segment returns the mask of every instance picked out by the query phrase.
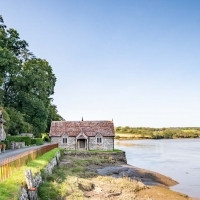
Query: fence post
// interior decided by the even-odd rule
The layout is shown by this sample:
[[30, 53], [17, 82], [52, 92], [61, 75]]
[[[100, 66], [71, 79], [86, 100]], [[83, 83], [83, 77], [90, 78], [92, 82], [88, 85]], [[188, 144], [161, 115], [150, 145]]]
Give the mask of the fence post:
[[2, 160], [0, 163], [0, 183], [4, 181], [8, 178], [18, 169], [20, 169], [21, 166], [28, 163], [30, 161], [35, 159], [39, 156], [40, 156], [49, 151], [59, 146], [57, 145], [59, 144], [49, 144], [51, 145], [46, 145], [42, 147], [35, 150], [31, 150], [25, 153], [12, 157], [8, 159]]
[[8, 162], [6, 164], [6, 180], [9, 176], [9, 173]]

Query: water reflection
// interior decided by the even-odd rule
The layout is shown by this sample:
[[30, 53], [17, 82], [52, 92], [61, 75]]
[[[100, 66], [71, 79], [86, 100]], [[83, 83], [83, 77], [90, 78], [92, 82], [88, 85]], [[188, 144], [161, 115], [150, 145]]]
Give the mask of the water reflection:
[[115, 140], [115, 148], [120, 149], [126, 151], [126, 154], [128, 163], [134, 166], [158, 172], [170, 177], [179, 182], [180, 184], [172, 187], [172, 189], [186, 194], [193, 197], [200, 197], [200, 192], [199, 188], [200, 180], [200, 144], [200, 139], [170, 139], [166, 140], [123, 140]]

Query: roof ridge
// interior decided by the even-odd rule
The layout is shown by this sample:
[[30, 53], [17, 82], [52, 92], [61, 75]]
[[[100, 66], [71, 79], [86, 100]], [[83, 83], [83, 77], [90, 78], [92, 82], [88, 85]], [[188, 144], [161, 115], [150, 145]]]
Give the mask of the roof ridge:
[[54, 122], [114, 122], [111, 120], [85, 120], [83, 121], [51, 121]]

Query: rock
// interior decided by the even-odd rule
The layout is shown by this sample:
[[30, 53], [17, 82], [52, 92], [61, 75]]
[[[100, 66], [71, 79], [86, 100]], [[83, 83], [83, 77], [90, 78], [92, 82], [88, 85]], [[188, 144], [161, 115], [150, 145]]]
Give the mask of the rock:
[[[41, 173], [39, 173], [34, 177], [32, 177], [32, 173], [27, 173], [30, 171], [26, 171], [26, 179], [28, 179], [27, 182], [30, 178], [31, 180], [30, 184], [28, 181], [28, 191], [24, 188], [22, 188], [20, 198], [19, 196], [19, 200], [36, 200], [38, 199], [37, 194], [37, 189], [42, 182], [43, 182], [42, 178]], [[59, 151], [56, 155], [56, 157], [52, 159], [48, 165], [46, 166], [44, 170], [47, 176], [51, 175], [52, 173], [53, 168], [58, 164], [60, 158], [60, 154]]]
[[105, 195], [106, 197], [117, 196], [121, 194], [121, 192], [116, 192], [114, 193], [109, 193]]
[[73, 164], [72, 163], [72, 161], [64, 161], [62, 160], [59, 165], [59, 166], [63, 166], [61, 167], [66, 166]]

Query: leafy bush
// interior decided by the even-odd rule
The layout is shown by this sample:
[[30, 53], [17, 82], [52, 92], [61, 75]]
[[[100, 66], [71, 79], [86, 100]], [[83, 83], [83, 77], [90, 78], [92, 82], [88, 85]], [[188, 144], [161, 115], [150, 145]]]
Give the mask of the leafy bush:
[[24, 118], [24, 115], [18, 111], [14, 108], [8, 108], [10, 107], [6, 108], [6, 110], [8, 114], [10, 119], [6, 124], [8, 126], [7, 133], [13, 136], [18, 135], [21, 133], [28, 132], [28, 133], [32, 132], [33, 127], [32, 126], [32, 125], [26, 122]]
[[42, 136], [43, 141], [50, 142], [50, 139], [48, 133], [43, 133], [41, 134]]
[[41, 145], [44, 143], [42, 138], [31, 138], [31, 144], [34, 145], [32, 144]]
[[25, 145], [29, 146], [30, 144], [31, 146], [31, 138], [27, 136], [7, 136], [7, 140], [10, 142], [13, 142], [11, 141], [16, 142], [25, 142]]

